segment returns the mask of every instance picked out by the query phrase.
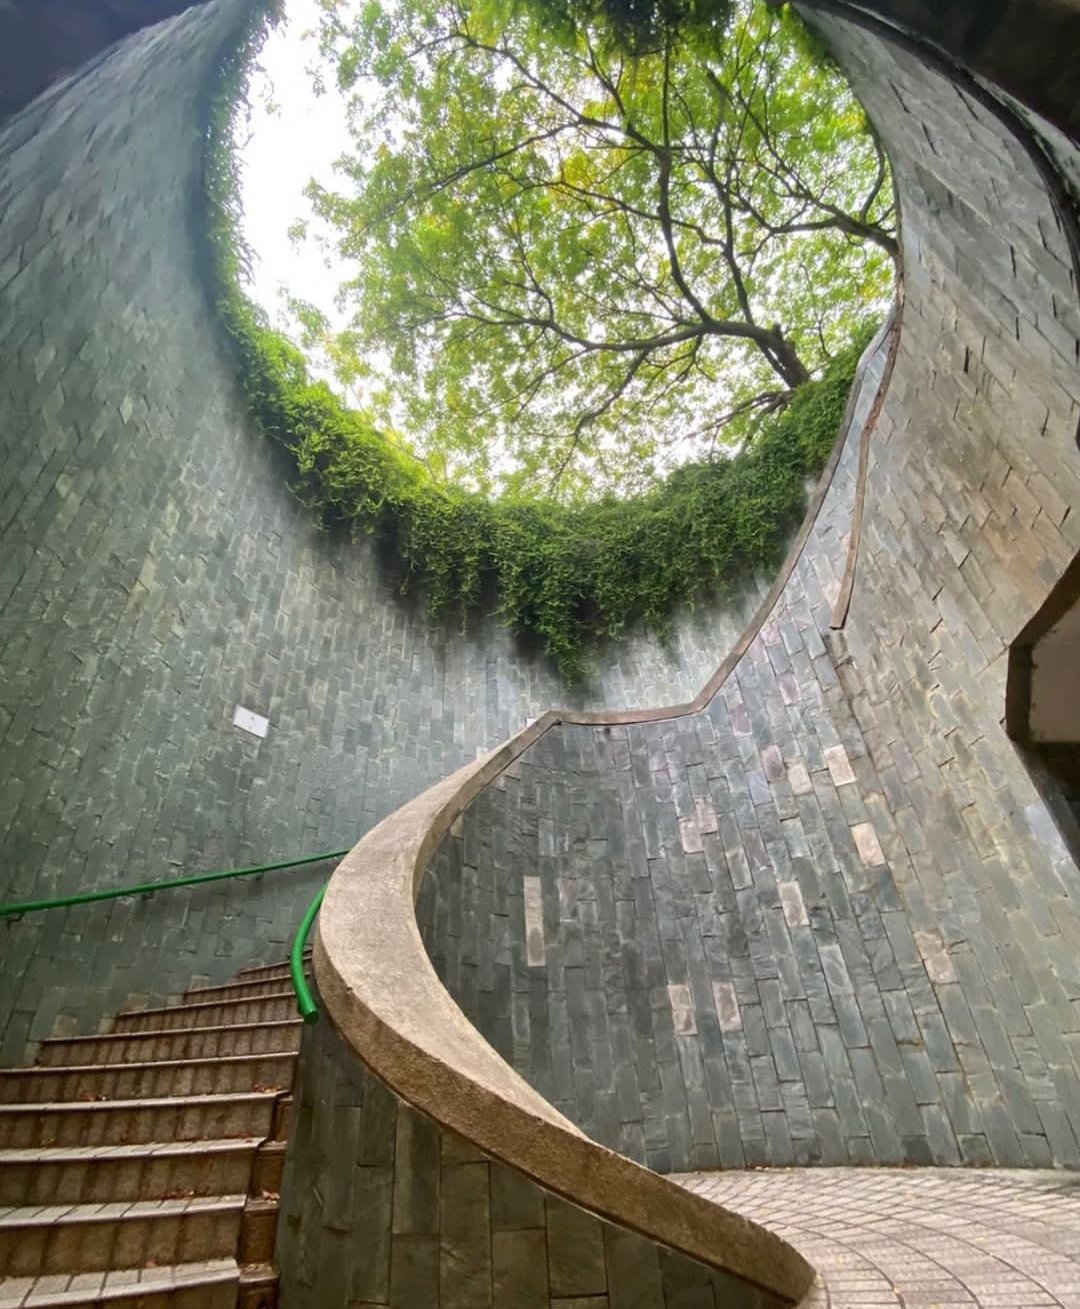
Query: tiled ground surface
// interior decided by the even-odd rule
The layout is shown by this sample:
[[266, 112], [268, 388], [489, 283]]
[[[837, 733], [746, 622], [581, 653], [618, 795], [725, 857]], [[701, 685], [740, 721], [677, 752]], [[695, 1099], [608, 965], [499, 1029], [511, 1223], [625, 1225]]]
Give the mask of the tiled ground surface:
[[841, 1309], [935, 1309], [939, 1306], [983, 1306], [987, 1309], [1075, 1309], [1080, 1303], [1080, 1175], [1070, 1173], [920, 1170], [916, 1171], [832, 1169], [803, 1173], [790, 1171], [684, 1175], [675, 1179], [696, 1192], [756, 1220], [788, 1239], [819, 1271], [821, 1284], [809, 1303]]

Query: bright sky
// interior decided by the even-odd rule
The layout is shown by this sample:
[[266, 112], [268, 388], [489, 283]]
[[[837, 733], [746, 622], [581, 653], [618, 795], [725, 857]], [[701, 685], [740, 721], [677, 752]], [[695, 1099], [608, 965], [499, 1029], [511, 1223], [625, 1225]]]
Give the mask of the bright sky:
[[251, 117], [247, 136], [240, 135], [243, 170], [243, 232], [254, 255], [251, 293], [280, 327], [289, 325], [279, 291], [285, 285], [329, 312], [340, 280], [320, 254], [315, 241], [290, 242], [288, 227], [299, 218], [311, 219], [311, 210], [302, 189], [313, 176], [328, 184], [333, 178], [332, 164], [348, 143], [343, 97], [331, 91], [320, 97], [314, 93], [312, 70], [322, 64], [315, 35], [319, 10], [317, 0], [288, 0], [286, 20], [269, 34], [250, 86]]

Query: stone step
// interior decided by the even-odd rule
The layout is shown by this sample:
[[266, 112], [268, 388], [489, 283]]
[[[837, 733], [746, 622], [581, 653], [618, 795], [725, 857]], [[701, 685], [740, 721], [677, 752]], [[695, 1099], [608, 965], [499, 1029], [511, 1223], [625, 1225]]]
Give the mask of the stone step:
[[296, 1000], [293, 991], [279, 991], [268, 996], [176, 1005], [162, 1008], [128, 1012], [117, 1015], [113, 1022], [113, 1031], [117, 1033], [159, 1031], [281, 1021], [296, 1015]]
[[154, 1143], [250, 1137], [267, 1138], [276, 1130], [276, 1092], [249, 1092], [236, 1094], [149, 1099], [0, 1105], [0, 1149], [20, 1149]]
[[214, 1027], [197, 1027], [129, 1033], [105, 1033], [82, 1037], [50, 1038], [42, 1042], [38, 1060], [39, 1066], [49, 1067], [199, 1059], [281, 1051], [295, 1051], [299, 1048], [302, 1022], [298, 1017], [285, 1020]]
[[245, 1196], [235, 1195], [109, 1204], [15, 1208], [0, 1212], [0, 1276], [36, 1278], [51, 1274], [109, 1271], [234, 1258], [239, 1243]]
[[0, 1206], [68, 1205], [246, 1193], [258, 1183], [259, 1191], [277, 1192], [280, 1188], [279, 1144], [260, 1167], [260, 1137], [66, 1148], [58, 1147], [0, 1150]]
[[26, 1068], [0, 1070], [0, 1103], [30, 1103], [197, 1095], [274, 1089], [288, 1090], [292, 1084], [297, 1059], [294, 1050], [213, 1058]]
[[234, 1258], [202, 1262], [105, 1272], [47, 1276], [42, 1278], [12, 1278], [0, 1284], [0, 1309], [173, 1309], [235, 1309], [242, 1302], [241, 1275]]
[[[236, 975], [235, 984], [247, 984], [252, 982], [271, 981], [287, 984], [291, 983], [291, 969], [287, 963], [255, 967], [250, 970], [242, 970]], [[308, 964], [305, 969], [310, 969]]]
[[283, 978], [272, 977], [260, 980], [233, 982], [215, 986], [192, 988], [184, 993], [181, 1002], [184, 1006], [232, 1000], [250, 999], [277, 995], [287, 990], [292, 994], [290, 987], [291, 979], [287, 971]]
[[250, 1192], [253, 1196], [261, 1198], [277, 1198], [281, 1194], [284, 1166], [287, 1149], [287, 1141], [282, 1139], [263, 1141], [256, 1154], [250, 1185]]
[[244, 1209], [239, 1248], [239, 1263], [244, 1266], [270, 1263], [273, 1257], [279, 1210], [278, 1198], [248, 1198]]
[[276, 1097], [274, 1113], [272, 1139], [276, 1141], [287, 1141], [289, 1134], [294, 1101], [291, 1095]]

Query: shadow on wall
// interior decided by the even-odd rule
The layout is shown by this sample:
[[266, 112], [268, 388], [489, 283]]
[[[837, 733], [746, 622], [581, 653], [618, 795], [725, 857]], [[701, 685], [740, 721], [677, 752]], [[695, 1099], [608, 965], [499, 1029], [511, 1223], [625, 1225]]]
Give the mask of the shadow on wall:
[[106, 47], [126, 35], [189, 8], [200, 0], [8, 0], [0, 5], [0, 119], [15, 113], [51, 84], [73, 72]]
[[[1036, 113], [1041, 114], [1075, 140], [1080, 140], [1080, 98], [1076, 96], [1077, 66], [1080, 61], [1080, 7], [1072, 0], [872, 0], [859, 6], [944, 51], [971, 72], [996, 84]], [[800, 0], [800, 8], [851, 18], [855, 7], [847, 0]]]

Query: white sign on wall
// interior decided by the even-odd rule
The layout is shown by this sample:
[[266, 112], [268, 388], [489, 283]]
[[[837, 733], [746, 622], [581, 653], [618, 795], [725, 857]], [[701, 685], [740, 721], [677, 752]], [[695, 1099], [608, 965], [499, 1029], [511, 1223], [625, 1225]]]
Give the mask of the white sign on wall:
[[251, 734], [264, 739], [267, 735], [269, 724], [269, 719], [240, 705], [236, 705], [232, 721], [234, 725]]

